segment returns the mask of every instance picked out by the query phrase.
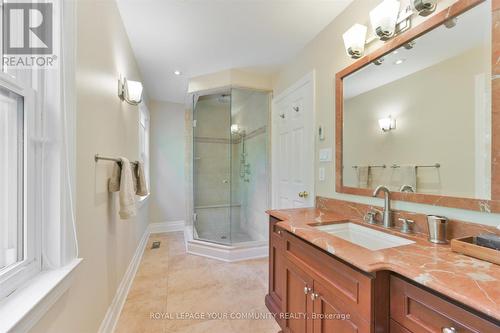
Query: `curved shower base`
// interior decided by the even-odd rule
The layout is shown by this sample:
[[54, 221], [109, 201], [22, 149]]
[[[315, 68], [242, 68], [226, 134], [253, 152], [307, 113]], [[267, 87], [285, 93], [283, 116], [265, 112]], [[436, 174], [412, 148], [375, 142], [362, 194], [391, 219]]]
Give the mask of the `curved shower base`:
[[184, 236], [186, 248], [186, 252], [192, 254], [202, 256], [227, 262], [233, 262], [268, 257], [269, 253], [268, 241], [255, 241], [243, 242], [232, 245], [224, 245], [201, 240], [196, 239], [193, 235], [193, 226], [186, 226], [184, 230]]

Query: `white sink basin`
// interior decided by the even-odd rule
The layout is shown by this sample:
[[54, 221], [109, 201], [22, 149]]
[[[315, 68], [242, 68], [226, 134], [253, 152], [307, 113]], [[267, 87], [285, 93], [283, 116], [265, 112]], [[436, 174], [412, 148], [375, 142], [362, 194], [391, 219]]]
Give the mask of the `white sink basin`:
[[326, 232], [340, 238], [373, 251], [406, 245], [412, 244], [416, 242], [400, 237], [396, 236], [352, 223], [342, 223], [340, 224], [336, 224], [321, 226], [316, 226], [315, 228], [324, 232]]

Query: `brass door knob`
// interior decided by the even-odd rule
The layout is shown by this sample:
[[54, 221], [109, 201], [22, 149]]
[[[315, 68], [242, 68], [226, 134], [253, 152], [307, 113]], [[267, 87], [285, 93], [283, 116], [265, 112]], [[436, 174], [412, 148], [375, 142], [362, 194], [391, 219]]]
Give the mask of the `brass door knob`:
[[315, 293], [311, 293], [311, 294], [310, 296], [312, 301], [315, 301], [319, 296], [319, 294]]
[[307, 191], [303, 191], [298, 193], [299, 197], [303, 198], [307, 198], [309, 194]]

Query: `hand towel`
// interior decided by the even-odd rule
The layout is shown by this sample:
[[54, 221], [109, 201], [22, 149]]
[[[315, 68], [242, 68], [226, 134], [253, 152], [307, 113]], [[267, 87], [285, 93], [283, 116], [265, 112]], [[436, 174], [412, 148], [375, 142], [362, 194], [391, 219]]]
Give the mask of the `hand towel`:
[[144, 170], [144, 166], [142, 162], [138, 160], [136, 168], [137, 183], [136, 194], [139, 196], [145, 196], [149, 194]]
[[120, 157], [120, 165], [116, 164], [112, 176], [109, 181], [108, 188], [110, 192], [115, 192], [119, 191], [119, 197], [120, 209], [119, 214], [121, 219], [128, 219], [136, 215], [136, 209], [135, 194], [132, 170], [129, 160], [123, 157]]
[[417, 189], [417, 169], [416, 165], [401, 165], [400, 167], [401, 179], [401, 184], [411, 186], [416, 193]]
[[369, 187], [370, 175], [370, 167], [368, 166], [358, 166], [357, 169], [357, 173], [358, 187], [361, 188], [367, 188]]
[[108, 191], [112, 193], [114, 192], [118, 192], [120, 189], [120, 184], [121, 168], [119, 163], [115, 163], [111, 178], [109, 179], [108, 186]]

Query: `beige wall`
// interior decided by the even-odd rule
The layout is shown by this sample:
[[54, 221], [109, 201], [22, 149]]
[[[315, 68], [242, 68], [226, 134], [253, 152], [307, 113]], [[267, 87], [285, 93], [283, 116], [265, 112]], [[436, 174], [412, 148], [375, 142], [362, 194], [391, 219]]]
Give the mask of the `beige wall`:
[[[381, 0], [355, 0], [345, 10], [309, 43], [293, 60], [273, 77], [273, 88], [275, 97], [312, 70], [316, 70], [315, 83], [315, 104], [316, 126], [323, 126], [325, 133], [325, 141], [318, 141], [315, 147], [317, 157], [319, 149], [334, 147], [334, 124], [335, 106], [334, 83], [335, 73], [353, 62], [345, 53], [342, 37], [343, 33], [355, 23], [368, 25], [369, 11], [379, 4]], [[441, 214], [454, 218], [466, 219], [475, 222], [497, 225], [499, 216], [494, 214], [488, 214], [461, 210], [436, 207], [400, 202], [395, 204], [396, 208], [416, 211], [424, 213]], [[316, 173], [320, 165], [326, 169], [326, 181], [316, 181], [316, 195], [343, 199], [365, 203], [382, 204], [381, 200], [364, 197], [344, 195], [335, 192], [334, 173], [334, 162], [319, 162], [316, 156], [315, 164]], [[438, 11], [448, 6], [453, 0], [438, 1]], [[379, 46], [382, 42], [377, 42], [370, 46], [368, 52]], [[418, 18], [413, 22], [416, 24], [432, 16], [425, 18]]]
[[77, 90], [77, 192], [76, 219], [80, 253], [84, 261], [77, 270], [74, 281], [70, 288], [35, 326], [32, 332], [96, 332], [111, 302], [148, 223], [147, 204], [139, 208], [138, 217], [128, 220], [120, 220], [117, 215], [117, 196], [107, 193], [107, 180], [113, 168], [113, 163], [104, 161], [95, 164], [93, 157], [95, 153], [127, 157], [131, 159], [138, 159], [138, 109], [120, 101], [116, 94], [118, 73], [122, 73], [127, 77], [134, 80], [141, 80], [140, 74], [121, 20], [116, 3], [112, 0], [80, 0], [77, 4], [77, 66], [76, 70]]
[[155, 101], [150, 102], [150, 126], [151, 132], [150, 143], [151, 165], [151, 181], [150, 214], [150, 222], [168, 222], [184, 220], [186, 212], [185, 201], [186, 197], [185, 192], [185, 108], [183, 104]]
[[[345, 186], [358, 187], [357, 172], [352, 165], [380, 165], [405, 164], [428, 165], [440, 162], [441, 168], [419, 168], [417, 174], [417, 192], [422, 193], [443, 194], [464, 197], [475, 197], [475, 170], [476, 130], [484, 130], [475, 124], [475, 105], [477, 96], [475, 90], [475, 75], [486, 74], [491, 71], [489, 64], [480, 61], [490, 49], [476, 48], [400, 79], [345, 100], [344, 107], [344, 178]], [[401, 168], [371, 169], [371, 188], [381, 185], [388, 185], [391, 190], [398, 191], [404, 181], [401, 177]], [[378, 125], [378, 119], [390, 116], [397, 120], [397, 129], [383, 134]], [[351, 80], [349, 86], [364, 79], [362, 74]]]
[[224, 87], [244, 87], [253, 89], [272, 90], [272, 79], [271, 75], [246, 70], [234, 69], [230, 69], [209, 74], [191, 78], [189, 81], [188, 93], [193, 93], [215, 89], [218, 90]]

